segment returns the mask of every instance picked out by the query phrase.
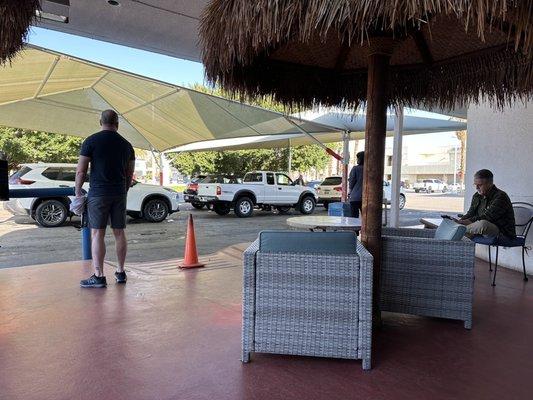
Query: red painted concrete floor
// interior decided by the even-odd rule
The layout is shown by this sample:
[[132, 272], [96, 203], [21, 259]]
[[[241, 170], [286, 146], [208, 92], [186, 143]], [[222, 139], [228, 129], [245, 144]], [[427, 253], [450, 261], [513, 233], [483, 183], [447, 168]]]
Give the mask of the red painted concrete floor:
[[250, 364], [244, 365], [239, 361], [240, 350], [241, 269], [237, 258], [230, 258], [215, 267], [185, 272], [169, 269], [173, 264], [156, 263], [146, 268], [135, 266], [125, 287], [111, 283], [106, 290], [78, 288], [78, 281], [89, 274], [87, 265], [68, 263], [0, 270], [0, 399], [88, 399], [374, 399], [531, 399], [533, 391], [533, 281], [524, 284], [519, 273], [501, 270], [496, 288], [491, 288], [486, 264], [478, 262], [477, 271], [473, 331], [464, 330], [461, 322], [388, 314], [384, 315], [384, 326], [376, 335], [373, 347], [374, 356], [372, 371], [362, 372], [360, 361], [354, 361], [256, 354]]

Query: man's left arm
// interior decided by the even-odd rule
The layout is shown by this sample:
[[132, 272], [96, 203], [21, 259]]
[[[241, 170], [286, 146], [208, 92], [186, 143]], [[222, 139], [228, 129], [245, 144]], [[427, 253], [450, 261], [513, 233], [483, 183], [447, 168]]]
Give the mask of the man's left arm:
[[353, 166], [349, 174], [348, 183], [348, 192], [351, 192], [355, 185], [357, 180], [357, 172], [355, 166]]
[[134, 171], [135, 169], [135, 153], [132, 147], [131, 146], [131, 151], [130, 149], [131, 154], [130, 158], [128, 162], [126, 173], [126, 185], [127, 183], [126, 190], [128, 191], [132, 184]]
[[90, 161], [90, 157], [80, 155], [77, 167], [75, 181], [75, 194], [77, 198], [83, 196], [82, 187], [85, 180], [87, 176], [87, 173]]

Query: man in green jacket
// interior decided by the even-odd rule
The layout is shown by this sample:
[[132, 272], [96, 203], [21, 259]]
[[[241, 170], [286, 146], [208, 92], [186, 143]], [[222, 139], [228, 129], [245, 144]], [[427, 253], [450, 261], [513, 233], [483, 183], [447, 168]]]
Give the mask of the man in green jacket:
[[493, 182], [493, 175], [491, 170], [483, 169], [476, 172], [474, 176], [474, 185], [477, 191], [473, 196], [470, 208], [466, 214], [455, 221], [467, 227], [466, 235], [469, 237], [480, 235], [494, 237], [500, 234], [512, 239], [516, 236], [514, 211], [509, 196], [503, 191], [497, 188]]

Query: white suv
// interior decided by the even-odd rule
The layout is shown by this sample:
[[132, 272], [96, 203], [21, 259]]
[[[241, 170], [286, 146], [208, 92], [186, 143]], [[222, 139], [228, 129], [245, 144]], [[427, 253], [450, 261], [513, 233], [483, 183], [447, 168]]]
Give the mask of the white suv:
[[[179, 210], [178, 199], [179, 194], [174, 190], [154, 185], [145, 184], [134, 181], [127, 195], [127, 215], [136, 218], [143, 218], [150, 222], [161, 222], [170, 214]], [[35, 163], [33, 164], [23, 164], [20, 169], [11, 176], [9, 180], [10, 187], [20, 189], [73, 187], [76, 173], [76, 164], [44, 163]], [[42, 198], [29, 197], [10, 200], [5, 203], [5, 208], [15, 214], [25, 213], [29, 215], [44, 227], [54, 227], [62, 225], [70, 215], [69, 206], [72, 197]], [[83, 186], [84, 190], [89, 190], [88, 177]]]
[[[330, 203], [335, 202], [340, 202], [342, 193], [342, 177], [338, 176], [329, 176], [317, 187], [318, 199], [318, 204], [322, 204], [327, 210]], [[389, 182], [383, 181], [383, 193], [384, 201], [388, 204], [390, 204], [391, 194], [391, 187]], [[404, 209], [406, 202], [406, 197], [402, 187], [399, 197], [399, 209]]]

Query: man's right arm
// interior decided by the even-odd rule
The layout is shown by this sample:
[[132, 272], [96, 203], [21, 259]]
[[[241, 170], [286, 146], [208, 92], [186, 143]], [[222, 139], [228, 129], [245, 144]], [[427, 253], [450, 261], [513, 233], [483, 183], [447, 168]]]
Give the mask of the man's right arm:
[[80, 155], [77, 167], [75, 179], [75, 193], [76, 197], [80, 197], [83, 195], [82, 188], [83, 184], [85, 181], [87, 174], [90, 158], [86, 156]]
[[461, 217], [460, 220], [469, 220], [474, 216], [478, 205], [477, 202], [475, 194], [472, 198], [471, 204], [469, 209], [468, 212]]
[[75, 194], [78, 198], [83, 195], [82, 191], [82, 187], [86, 179], [89, 165], [92, 155], [92, 146], [90, 138], [83, 141], [80, 151], [80, 155], [77, 167], [75, 179]]

